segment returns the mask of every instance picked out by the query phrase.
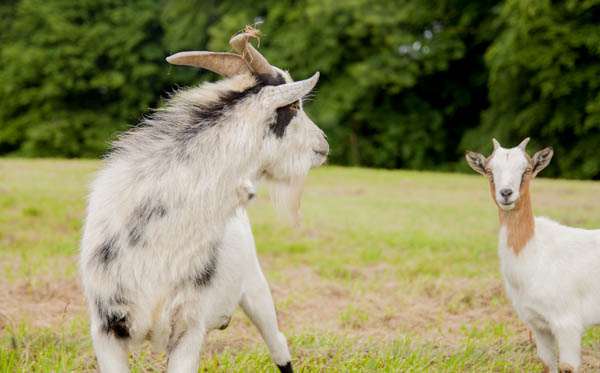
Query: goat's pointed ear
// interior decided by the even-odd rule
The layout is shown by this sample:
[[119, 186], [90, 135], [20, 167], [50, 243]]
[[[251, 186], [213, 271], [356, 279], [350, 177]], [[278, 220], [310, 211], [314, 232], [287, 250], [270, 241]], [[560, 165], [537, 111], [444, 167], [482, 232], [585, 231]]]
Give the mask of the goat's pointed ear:
[[487, 160], [486, 157], [479, 153], [474, 152], [470, 151], [465, 152], [465, 157], [470, 167], [477, 172], [485, 176], [487, 175], [485, 165]]
[[494, 150], [495, 150], [501, 147], [500, 143], [494, 138], [492, 140], [494, 148]]
[[241, 56], [231, 53], [225, 53], [201, 51], [186, 51], [177, 53], [166, 58], [167, 62], [171, 64], [191, 66], [203, 68], [214, 72], [225, 77], [229, 77], [243, 73], [250, 72], [250, 69], [246, 62]]
[[267, 105], [276, 108], [282, 107], [298, 101], [312, 90], [318, 81], [320, 73], [316, 72], [312, 77], [304, 80], [291, 83], [283, 84], [276, 86], [268, 86], [263, 89]]
[[550, 162], [552, 158], [553, 154], [553, 147], [548, 147], [539, 151], [532, 156], [533, 166], [532, 175], [534, 177], [547, 166]]

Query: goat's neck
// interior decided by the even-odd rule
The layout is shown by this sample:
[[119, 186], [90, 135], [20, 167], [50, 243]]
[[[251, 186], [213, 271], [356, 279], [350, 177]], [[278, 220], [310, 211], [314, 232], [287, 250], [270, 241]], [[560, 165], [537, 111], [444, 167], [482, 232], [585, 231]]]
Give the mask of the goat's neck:
[[[206, 157], [212, 164], [207, 167], [207, 160], [198, 161], [197, 183], [187, 207], [199, 219], [207, 238], [218, 236], [222, 234], [222, 230], [227, 222], [238, 208], [242, 206], [238, 192], [243, 183], [248, 180], [254, 181], [255, 176], [251, 166], [251, 161], [243, 158], [234, 152], [227, 154], [223, 153], [210, 157]], [[215, 165], [226, 165], [226, 168], [215, 167]]]
[[534, 235], [535, 228], [535, 224], [530, 195], [529, 190], [528, 179], [521, 188], [520, 195], [514, 209], [508, 211], [499, 208], [499, 213], [500, 229], [505, 226], [507, 237], [507, 247], [512, 249], [517, 256], [524, 248]]

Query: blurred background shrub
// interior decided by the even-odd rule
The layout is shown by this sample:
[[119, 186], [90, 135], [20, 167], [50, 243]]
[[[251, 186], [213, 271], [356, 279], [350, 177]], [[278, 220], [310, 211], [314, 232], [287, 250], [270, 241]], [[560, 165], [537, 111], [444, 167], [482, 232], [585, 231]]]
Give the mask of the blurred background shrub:
[[515, 146], [523, 137], [532, 136], [531, 150], [552, 144], [557, 154], [545, 176], [600, 179], [600, 0], [491, 0], [469, 1], [391, 0], [269, 0], [260, 2], [244, 0], [127, 0], [8, 0], [0, 5], [0, 122], [0, 154], [23, 156], [96, 157], [105, 152], [116, 132], [133, 125], [177, 85], [184, 86], [218, 78], [214, 73], [168, 65], [163, 58], [180, 50], [229, 51], [228, 39], [245, 25], [263, 21], [260, 51], [275, 65], [289, 70], [295, 79], [306, 78], [318, 69], [322, 74], [314, 100], [306, 105], [309, 116], [328, 133], [332, 149], [330, 163], [371, 167], [451, 170], [467, 170], [461, 154], [467, 149], [490, 153], [492, 135], [506, 146]]

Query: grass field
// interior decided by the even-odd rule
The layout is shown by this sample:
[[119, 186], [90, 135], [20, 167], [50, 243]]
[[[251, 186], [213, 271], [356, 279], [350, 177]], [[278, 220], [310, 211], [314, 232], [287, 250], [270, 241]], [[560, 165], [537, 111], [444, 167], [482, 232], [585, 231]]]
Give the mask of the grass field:
[[[264, 192], [249, 209], [261, 262], [276, 302], [281, 329], [289, 339], [293, 363], [298, 371], [315, 372], [401, 371], [488, 372], [541, 371], [528, 331], [517, 319], [504, 294], [496, 251], [497, 213], [490, 196], [487, 182], [482, 176], [326, 167], [311, 172], [303, 201], [303, 225], [298, 229], [289, 226], [278, 216]], [[86, 161], [0, 159], [0, 372], [29, 371], [95, 371], [96, 365], [88, 329], [87, 307], [79, 285], [77, 255], [88, 184], [100, 162]], [[210, 333], [203, 349], [201, 371], [276, 371], [258, 334], [239, 310], [227, 330]], [[538, 179], [531, 184], [535, 212], [567, 224], [591, 228], [600, 226], [600, 183]], [[166, 367], [166, 357], [145, 346], [132, 352], [131, 365], [134, 372], [159, 371]], [[584, 338], [584, 372], [600, 371], [600, 327], [588, 331]]]

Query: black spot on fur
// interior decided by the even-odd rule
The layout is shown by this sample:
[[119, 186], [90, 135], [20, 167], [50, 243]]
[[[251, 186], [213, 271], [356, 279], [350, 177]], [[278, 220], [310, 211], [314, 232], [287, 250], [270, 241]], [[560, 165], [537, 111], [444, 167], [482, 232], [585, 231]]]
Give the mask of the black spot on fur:
[[284, 365], [277, 365], [280, 371], [280, 372], [285, 373], [293, 373], [293, 369], [291, 361]]
[[118, 252], [117, 241], [117, 236], [112, 236], [103, 242], [97, 249], [95, 254], [95, 258], [102, 264], [106, 267], [111, 262], [116, 258]]
[[182, 127], [177, 139], [182, 142], [187, 142], [197, 135], [201, 131], [209, 127], [212, 127], [218, 124], [227, 110], [248, 97], [257, 93], [266, 85], [262, 83], [260, 83], [241, 91], [229, 91], [221, 94], [218, 100], [213, 102], [202, 104], [193, 105], [189, 111], [190, 122], [186, 126]]
[[113, 314], [108, 320], [107, 329], [111, 330], [116, 337], [121, 339], [130, 337], [127, 316], [123, 316], [119, 317], [119, 316]]
[[130, 337], [129, 328], [129, 322], [126, 314], [119, 310], [113, 309], [110, 304], [106, 304], [98, 297], [95, 302], [98, 314], [100, 318], [103, 331], [109, 334], [113, 334], [117, 338], [123, 339]]
[[260, 74], [255, 74], [256, 79], [262, 83], [267, 86], [276, 86], [281, 85], [286, 83], [285, 78], [279, 73], [276, 74], [278, 75]]
[[[287, 127], [291, 121], [296, 115], [297, 111], [291, 108], [292, 104], [286, 106], [278, 108], [276, 111], [276, 118], [274, 122], [270, 124], [270, 128], [277, 138], [281, 138], [284, 134]], [[265, 85], [276, 86], [281, 85], [286, 83], [285, 79], [282, 75], [278, 73], [277, 75], [259, 74], [255, 75], [257, 79]], [[299, 101], [294, 104], [299, 104]]]
[[259, 74], [254, 75], [258, 83], [242, 91], [229, 91], [221, 94], [218, 100], [209, 103], [194, 105], [190, 108], [189, 115], [190, 121], [188, 125], [182, 127], [178, 135], [178, 140], [182, 142], [186, 142], [193, 138], [202, 130], [217, 125], [220, 121], [228, 109], [247, 98], [257, 93], [266, 86], [274, 86], [287, 83], [282, 75], [278, 73], [277, 75]]
[[277, 138], [282, 138], [284, 135], [287, 127], [291, 121], [297, 114], [297, 110], [292, 109], [292, 105], [299, 105], [299, 101], [294, 103], [286, 106], [281, 107], [276, 110], [276, 117], [274, 122], [270, 124], [270, 128]]
[[218, 249], [218, 245], [214, 245], [211, 250], [208, 262], [194, 277], [193, 279], [195, 286], [199, 288], [208, 286], [210, 283], [216, 272], [217, 261]]
[[128, 241], [131, 246], [137, 246], [143, 235], [146, 225], [154, 218], [161, 218], [165, 216], [167, 212], [166, 208], [162, 203], [147, 199], [142, 204], [135, 208], [128, 224]]

